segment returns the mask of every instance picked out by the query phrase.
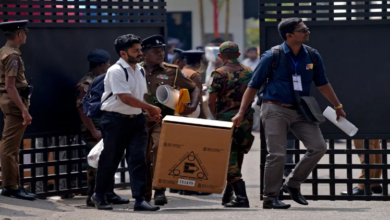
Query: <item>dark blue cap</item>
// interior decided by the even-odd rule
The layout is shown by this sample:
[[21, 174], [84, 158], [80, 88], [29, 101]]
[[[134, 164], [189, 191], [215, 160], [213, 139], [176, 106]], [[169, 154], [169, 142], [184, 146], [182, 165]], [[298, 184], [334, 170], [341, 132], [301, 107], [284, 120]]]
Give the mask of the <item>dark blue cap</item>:
[[106, 51], [101, 49], [93, 49], [88, 55], [88, 61], [90, 62], [99, 63], [103, 63], [107, 62], [111, 59], [111, 55]]
[[29, 20], [21, 20], [19, 21], [1, 22], [0, 24], [0, 28], [4, 31], [14, 31], [22, 29], [28, 31], [27, 27], [28, 21]]
[[188, 62], [193, 63], [200, 62], [202, 58], [203, 54], [205, 54], [205, 52], [204, 51], [196, 50], [190, 50], [182, 52], [183, 55], [187, 61]]
[[165, 46], [165, 40], [163, 36], [161, 35], [154, 35], [147, 38], [143, 39], [142, 44], [142, 48], [148, 48], [161, 47]]

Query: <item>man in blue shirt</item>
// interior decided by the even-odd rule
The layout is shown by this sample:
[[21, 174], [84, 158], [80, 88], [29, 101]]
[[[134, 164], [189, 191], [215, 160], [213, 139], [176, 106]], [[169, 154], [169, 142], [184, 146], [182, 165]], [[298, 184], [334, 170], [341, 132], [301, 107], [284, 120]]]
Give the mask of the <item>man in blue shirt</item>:
[[[342, 106], [332, 88], [326, 76], [321, 56], [315, 51], [318, 60], [317, 69], [313, 73], [313, 62], [308, 51], [303, 45], [309, 41], [310, 31], [300, 18], [288, 18], [279, 23], [278, 27], [279, 33], [284, 41], [280, 55], [286, 59], [279, 59], [279, 64], [264, 91], [260, 117], [265, 128], [264, 128], [268, 151], [267, 160], [265, 165], [264, 184], [264, 190], [263, 195], [264, 199], [263, 208], [286, 209], [291, 206], [283, 203], [277, 199], [280, 189], [290, 194], [291, 198], [296, 202], [303, 205], [309, 205], [300, 192], [300, 185], [309, 175], [327, 150], [327, 146], [318, 125], [312, 124], [306, 121], [302, 114], [298, 111], [298, 107], [295, 100], [294, 91], [299, 91], [300, 96], [309, 96], [312, 81], [320, 91], [335, 107], [337, 118], [346, 116]], [[241, 107], [239, 112], [232, 120], [235, 126], [240, 126], [243, 117], [247, 106], [250, 105], [256, 93], [267, 80], [271, 66], [272, 58], [272, 51], [268, 50], [261, 57], [259, 65], [255, 70], [254, 75], [244, 95]], [[289, 130], [299, 139], [303, 142], [308, 151], [296, 166], [293, 172], [287, 177], [286, 181], [282, 184], [284, 164], [286, 154], [287, 134]]]

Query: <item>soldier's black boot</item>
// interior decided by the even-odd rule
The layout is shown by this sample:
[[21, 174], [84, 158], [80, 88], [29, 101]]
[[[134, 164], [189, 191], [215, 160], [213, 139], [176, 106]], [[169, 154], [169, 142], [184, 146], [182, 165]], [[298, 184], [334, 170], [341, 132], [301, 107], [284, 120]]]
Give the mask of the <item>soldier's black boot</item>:
[[231, 202], [232, 201], [237, 197], [234, 196], [233, 187], [231, 184], [227, 184], [227, 185], [224, 192], [222, 199], [222, 205], [224, 205]]
[[92, 202], [91, 197], [94, 193], [95, 183], [94, 181], [88, 181], [88, 187], [87, 196], [86, 205], [89, 207], [95, 207], [94, 203]]
[[235, 199], [229, 203], [225, 204], [224, 206], [228, 208], [248, 208], [250, 207], [248, 198], [247, 197], [245, 183], [243, 180], [240, 180], [232, 184], [234, 191], [236, 195], [236, 199]]
[[87, 180], [88, 185], [87, 196], [86, 205], [89, 207], [95, 207], [95, 204], [92, 202], [91, 197], [94, 193], [95, 187], [95, 173], [96, 169], [88, 169], [87, 171], [87, 175], [90, 175], [88, 179]]
[[163, 205], [168, 204], [168, 201], [165, 195], [165, 192], [160, 191], [156, 190], [154, 196], [154, 204], [157, 206], [165, 206]]

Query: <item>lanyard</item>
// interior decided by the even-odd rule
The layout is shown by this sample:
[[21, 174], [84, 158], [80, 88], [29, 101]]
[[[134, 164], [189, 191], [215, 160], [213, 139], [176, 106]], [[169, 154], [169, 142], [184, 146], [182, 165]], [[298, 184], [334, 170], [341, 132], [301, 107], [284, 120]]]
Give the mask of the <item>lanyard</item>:
[[295, 75], [297, 75], [297, 67], [298, 63], [299, 55], [298, 56], [297, 62], [296, 63], [290, 54], [289, 52], [288, 54], [292, 61], [294, 65], [295, 69]]

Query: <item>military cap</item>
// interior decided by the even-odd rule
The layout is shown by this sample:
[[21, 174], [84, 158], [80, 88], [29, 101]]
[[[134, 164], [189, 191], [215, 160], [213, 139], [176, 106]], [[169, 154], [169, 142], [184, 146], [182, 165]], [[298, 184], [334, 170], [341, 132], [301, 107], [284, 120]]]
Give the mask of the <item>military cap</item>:
[[239, 52], [239, 48], [237, 44], [231, 41], [227, 41], [225, 42], [220, 45], [220, 50], [219, 48], [220, 53], [237, 53]]
[[196, 50], [187, 50], [189, 51], [185, 51], [182, 53], [186, 60], [190, 63], [194, 63], [199, 62], [202, 58], [203, 54], [205, 54], [205, 52], [204, 51]]
[[183, 54], [184, 50], [178, 48], [174, 48], [174, 50], [173, 48], [174, 54], [178, 54], [181, 59], [184, 59], [184, 55]]
[[23, 29], [23, 30], [28, 31], [27, 24], [28, 24], [28, 20], [22, 20], [18, 21], [2, 22], [0, 24], [0, 28], [5, 32], [10, 32]]
[[94, 49], [88, 54], [88, 58], [87, 58], [89, 62], [98, 63], [103, 63], [107, 62], [111, 59], [111, 55], [106, 51], [101, 49]]
[[162, 35], [154, 35], [147, 38], [143, 39], [142, 44], [142, 48], [148, 48], [161, 47], [165, 46], [164, 42], [166, 41]]

